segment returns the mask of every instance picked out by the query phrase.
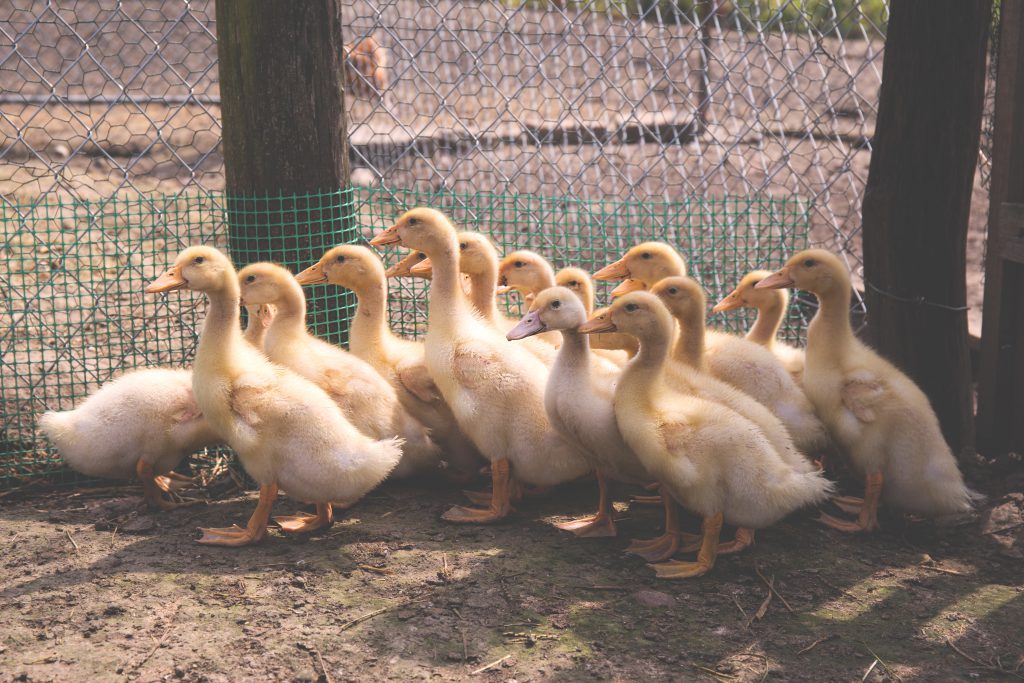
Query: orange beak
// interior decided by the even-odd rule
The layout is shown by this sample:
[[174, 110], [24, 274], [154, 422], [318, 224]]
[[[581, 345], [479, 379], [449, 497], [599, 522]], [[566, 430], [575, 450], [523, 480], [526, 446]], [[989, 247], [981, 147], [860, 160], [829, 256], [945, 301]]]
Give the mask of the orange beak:
[[611, 321], [607, 308], [596, 313], [583, 324], [577, 328], [577, 332], [583, 334], [587, 334], [611, 332], [617, 331], [616, 325]]
[[429, 258], [427, 258], [414, 264], [409, 271], [410, 275], [429, 279], [432, 277], [432, 264]]
[[755, 285], [755, 289], [779, 289], [792, 287], [796, 283], [790, 275], [788, 267], [783, 267], [782, 269], [762, 279], [759, 283]]
[[604, 267], [598, 271], [593, 276], [595, 280], [603, 280], [607, 281], [622, 280], [626, 279], [630, 277], [630, 271], [623, 258], [615, 262]]
[[179, 266], [174, 266], [169, 270], [147, 286], [144, 291], [148, 293], [159, 293], [171, 291], [184, 288], [188, 283], [181, 275]]
[[401, 277], [410, 276], [412, 267], [418, 262], [418, 258], [419, 252], [412, 251], [399, 261], [387, 269], [385, 272], [386, 277]]
[[641, 280], [633, 278], [629, 278], [624, 280], [612, 290], [611, 295], [614, 298], [619, 297], [634, 291], [643, 291], [647, 288]]
[[736, 289], [720, 301], [713, 307], [712, 312], [718, 313], [733, 310], [744, 306], [742, 298]]
[[378, 246], [397, 245], [401, 244], [401, 239], [397, 233], [398, 225], [395, 224], [380, 233], [370, 240], [369, 244], [373, 246]]
[[304, 270], [295, 276], [296, 281], [301, 285], [306, 285], [319, 284], [327, 282], [327, 277], [324, 271], [322, 263], [318, 262]]

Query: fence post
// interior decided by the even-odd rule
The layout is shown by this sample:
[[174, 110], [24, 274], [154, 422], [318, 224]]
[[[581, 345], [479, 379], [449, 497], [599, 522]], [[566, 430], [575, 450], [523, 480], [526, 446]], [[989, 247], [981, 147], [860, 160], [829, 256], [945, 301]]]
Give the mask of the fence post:
[[959, 0], [892, 0], [885, 52], [875, 137], [863, 207], [864, 274], [870, 338], [881, 353], [907, 372], [924, 390], [938, 415], [945, 438], [958, 455], [973, 446], [973, 409], [966, 306], [966, 239], [972, 189], [977, 160], [985, 80], [987, 38], [991, 15], [991, 0], [964, 3]]
[[987, 246], [981, 369], [979, 379], [978, 424], [979, 448], [987, 454], [998, 455], [1011, 451], [1024, 452], [1024, 334], [1024, 225], [1024, 0], [1003, 0], [1001, 7], [998, 65], [995, 107], [993, 158], [990, 191], [989, 229]]
[[[340, 0], [304, 0], [298, 3], [275, 0], [218, 1], [216, 11], [230, 249], [238, 266], [259, 260], [274, 260], [294, 269], [316, 262], [327, 247], [358, 237], [339, 192], [349, 184], [349, 165], [344, 96], [344, 59]], [[342, 314], [349, 297], [332, 287], [326, 296], [309, 297], [309, 321], [315, 332], [340, 343], [347, 340], [347, 318]]]

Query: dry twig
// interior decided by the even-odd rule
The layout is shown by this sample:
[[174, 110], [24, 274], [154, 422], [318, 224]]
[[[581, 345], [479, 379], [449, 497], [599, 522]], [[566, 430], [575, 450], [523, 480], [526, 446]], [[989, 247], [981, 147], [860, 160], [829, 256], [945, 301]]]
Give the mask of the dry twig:
[[312, 651], [315, 655], [321, 671], [326, 683], [333, 683], [332, 679], [325, 665], [322, 657], [320, 652], [317, 648], [313, 648]]
[[946, 644], [958, 654], [965, 659], [984, 669], [1006, 675], [1015, 677], [1024, 680], [1024, 675], [1022, 675], [1016, 670], [1008, 670], [1002, 667], [1001, 661], [998, 666], [978, 660], [965, 652], [949, 639], [947, 637]]
[[67, 537], [74, 547], [74, 549], [77, 553], [79, 550], [79, 546], [70, 533], [66, 527], [64, 531]]
[[489, 670], [494, 667], [502, 663], [511, 657], [511, 654], [509, 654], [504, 656], [499, 659], [492, 662], [471, 672], [471, 675], [479, 674]]
[[809, 645], [800, 650], [796, 654], [797, 656], [801, 655], [813, 649], [818, 645], [824, 642], [826, 642], [840, 637], [836, 634], [829, 634], [819, 638], [814, 641]]
[[790, 613], [795, 612], [788, 603], [778, 591], [774, 587], [774, 575], [770, 583], [755, 563], [755, 570], [757, 574], [768, 587], [771, 592], [779, 599]]

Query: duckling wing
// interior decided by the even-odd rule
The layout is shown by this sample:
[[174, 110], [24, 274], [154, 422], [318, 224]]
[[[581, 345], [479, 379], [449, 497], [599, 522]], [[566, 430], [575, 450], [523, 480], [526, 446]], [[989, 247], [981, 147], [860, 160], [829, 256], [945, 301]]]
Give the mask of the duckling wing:
[[883, 380], [873, 373], [862, 368], [846, 376], [840, 393], [844, 406], [862, 422], [874, 422], [877, 418], [876, 407], [889, 391], [887, 386]]
[[441, 401], [442, 397], [436, 385], [431, 377], [424, 363], [420, 362], [413, 362], [397, 365], [396, 373], [403, 387], [420, 400], [429, 403]]

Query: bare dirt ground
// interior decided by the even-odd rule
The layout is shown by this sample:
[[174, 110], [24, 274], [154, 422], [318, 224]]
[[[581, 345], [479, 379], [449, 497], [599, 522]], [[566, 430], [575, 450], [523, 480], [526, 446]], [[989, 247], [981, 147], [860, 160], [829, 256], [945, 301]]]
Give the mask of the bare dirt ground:
[[[7, 503], [0, 509], [0, 539], [4, 547], [0, 585], [0, 681], [269, 681], [462, 680], [494, 681], [681, 680], [736, 681], [967, 681], [1024, 679], [1022, 551], [1024, 498], [1020, 473], [979, 515], [942, 525], [887, 519], [884, 531], [868, 537], [845, 536], [819, 526], [807, 513], [760, 533], [754, 548], [742, 555], [723, 557], [710, 575], [685, 582], [658, 582], [641, 560], [622, 554], [628, 538], [653, 536], [661, 521], [657, 507], [621, 505], [620, 538], [580, 540], [551, 526], [551, 522], [588, 512], [594, 496], [592, 481], [566, 487], [542, 499], [526, 500], [506, 523], [490, 527], [451, 526], [437, 519], [441, 511], [462, 498], [456, 490], [389, 483], [343, 515], [333, 528], [320, 536], [287, 538], [274, 530], [260, 546], [238, 550], [195, 545], [194, 527], [241, 522], [254, 507], [248, 496], [156, 515], [142, 510], [137, 488], [58, 494]], [[280, 499], [278, 513], [297, 507], [290, 500]]]

